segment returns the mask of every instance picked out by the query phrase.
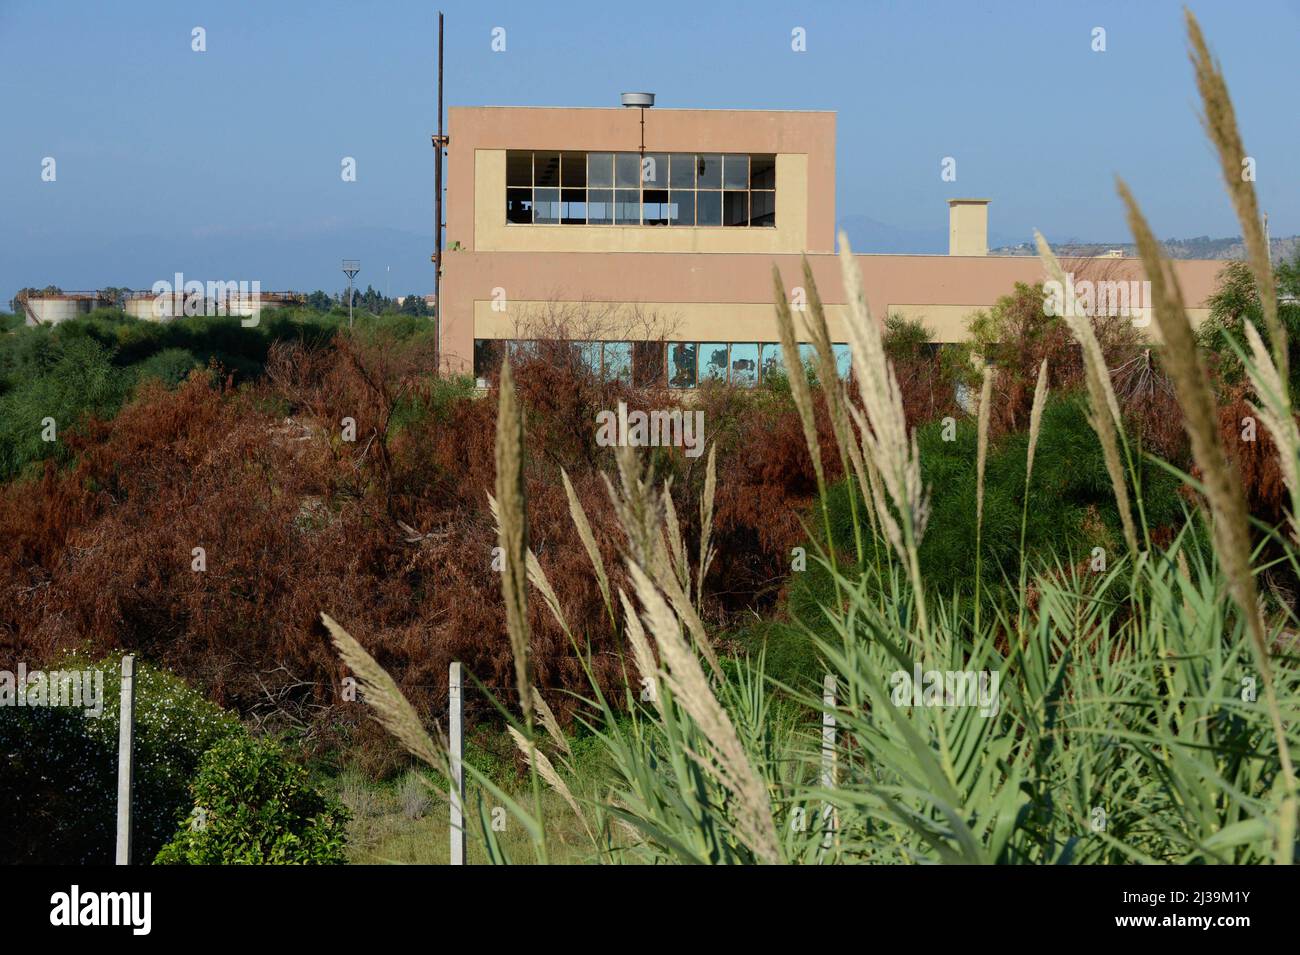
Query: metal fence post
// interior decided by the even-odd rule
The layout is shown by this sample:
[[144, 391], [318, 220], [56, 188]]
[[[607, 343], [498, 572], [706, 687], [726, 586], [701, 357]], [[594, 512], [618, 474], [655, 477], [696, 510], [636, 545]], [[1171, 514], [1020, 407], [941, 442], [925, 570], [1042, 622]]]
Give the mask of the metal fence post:
[[132, 847], [133, 749], [134, 709], [134, 655], [124, 655], [121, 661], [120, 718], [118, 763], [118, 786], [116, 860], [117, 865], [131, 865]]
[[463, 808], [464, 789], [463, 768], [463, 753], [462, 668], [460, 662], [451, 662], [449, 669], [449, 715], [450, 783], [450, 865], [465, 865], [465, 838]]

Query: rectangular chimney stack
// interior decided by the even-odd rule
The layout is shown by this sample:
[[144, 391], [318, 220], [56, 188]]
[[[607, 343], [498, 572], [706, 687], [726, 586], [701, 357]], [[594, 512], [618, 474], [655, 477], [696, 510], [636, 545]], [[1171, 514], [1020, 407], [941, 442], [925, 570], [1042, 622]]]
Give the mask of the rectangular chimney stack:
[[949, 255], [958, 256], [986, 256], [988, 252], [988, 205], [990, 200], [973, 198], [948, 199], [950, 224], [949, 233]]

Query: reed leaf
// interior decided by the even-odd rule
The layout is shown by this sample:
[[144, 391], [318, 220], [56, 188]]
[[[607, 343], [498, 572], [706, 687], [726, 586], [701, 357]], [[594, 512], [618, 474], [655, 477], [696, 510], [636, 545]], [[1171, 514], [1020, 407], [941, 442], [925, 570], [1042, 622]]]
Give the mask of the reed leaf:
[[1252, 567], [1248, 515], [1237, 474], [1229, 463], [1217, 430], [1217, 414], [1206, 371], [1200, 358], [1177, 278], [1160, 253], [1160, 246], [1126, 184], [1120, 179], [1117, 184], [1152, 290], [1155, 314], [1164, 346], [1165, 365], [1175, 387], [1195, 459], [1202, 472], [1202, 482], [1213, 517], [1213, 534], [1232, 596], [1243, 615], [1255, 652], [1266, 704], [1278, 746], [1284, 797], [1279, 829], [1278, 862], [1291, 862], [1296, 830], [1296, 782], [1276, 692], [1268, 642], [1260, 610]]
[[1090, 318], [1078, 304], [1073, 291], [1073, 282], [1068, 282], [1059, 262], [1041, 233], [1034, 231], [1040, 257], [1048, 273], [1064, 290], [1065, 322], [1082, 348], [1090, 407], [1089, 421], [1098, 436], [1129, 553], [1136, 557], [1139, 547], [1119, 445], [1123, 422], [1108, 370]]
[[1185, 10], [1185, 18], [1191, 50], [1189, 56], [1193, 66], [1203, 109], [1202, 122], [1218, 153], [1223, 178], [1242, 228], [1248, 263], [1258, 286], [1265, 323], [1273, 349], [1274, 360], [1282, 382], [1289, 381], [1287, 337], [1279, 316], [1269, 248], [1252, 180], [1246, 178], [1243, 166], [1249, 156], [1242, 141], [1225, 78], [1209, 50], [1197, 20], [1190, 10]]
[[503, 556], [502, 591], [506, 611], [507, 627], [515, 668], [517, 693], [528, 725], [532, 725], [532, 694], [533, 676], [527, 594], [527, 566], [528, 544], [526, 500], [523, 470], [524, 442], [522, 410], [517, 398], [509, 360], [504, 360], [500, 377], [495, 452], [496, 476], [495, 495], [498, 523], [498, 541]]

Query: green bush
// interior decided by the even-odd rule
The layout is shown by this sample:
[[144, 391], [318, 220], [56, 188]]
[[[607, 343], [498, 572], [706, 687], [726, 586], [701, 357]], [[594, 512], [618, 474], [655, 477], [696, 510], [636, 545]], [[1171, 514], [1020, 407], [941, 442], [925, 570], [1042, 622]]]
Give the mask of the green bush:
[[195, 809], [155, 859], [158, 864], [340, 864], [345, 862], [347, 811], [337, 800], [312, 788], [306, 770], [288, 761], [276, 742], [242, 736], [225, 739], [208, 751], [191, 786]]
[[797, 691], [811, 692], [819, 688], [827, 668], [815, 644], [815, 639], [806, 627], [773, 619], [756, 621], [730, 635], [743, 647], [744, 654], [756, 660], [763, 653], [765, 674], [776, 681]]
[[[22, 356], [25, 374], [0, 396], [0, 479], [7, 480], [19, 475], [31, 464], [49, 457], [63, 458], [66, 446], [58, 437], [69, 428], [74, 428], [90, 416], [113, 416], [130, 392], [130, 378], [113, 364], [113, 353], [87, 337], [57, 342], [52, 348], [35, 347]], [[56, 441], [45, 441], [46, 419], [53, 419]]]
[[[1083, 395], [1073, 394], [1050, 400], [1044, 411], [1029, 496], [1024, 556], [1032, 573], [1055, 563], [1072, 564], [1088, 559], [1094, 547], [1103, 547], [1109, 565], [1125, 552], [1122, 532], [1101, 447], [1088, 423]], [[946, 441], [943, 421], [930, 422], [916, 430], [924, 483], [930, 490], [931, 513], [919, 553], [922, 575], [944, 595], [973, 595], [976, 567], [977, 428], [973, 419], [962, 419]], [[1020, 579], [1020, 540], [1028, 435], [1018, 432], [990, 447], [986, 466], [981, 567], [984, 600], [1015, 598], [1003, 585]], [[1139, 468], [1146, 519], [1152, 529], [1180, 526], [1184, 517], [1176, 479], [1164, 469], [1144, 459]], [[810, 558], [806, 572], [795, 576], [790, 605], [800, 619], [817, 624], [823, 619], [817, 607], [833, 603], [834, 585], [824, 567]], [[855, 556], [849, 495], [857, 489], [843, 480], [827, 493], [833, 538], [839, 555]], [[868, 537], [866, 561], [874, 559]], [[882, 554], [890, 549], [883, 539], [878, 543]], [[808, 526], [820, 529], [819, 517]], [[860, 494], [856, 503], [863, 514]]]
[[193, 369], [202, 365], [190, 350], [179, 348], [168, 348], [157, 353], [142, 362], [135, 368], [139, 381], [149, 378], [157, 378], [169, 387], [173, 387], [185, 380]]
[[[1246, 322], [1252, 323], [1271, 350], [1272, 344], [1263, 315], [1259, 292], [1249, 266], [1243, 261], [1229, 261], [1220, 271], [1215, 292], [1207, 300], [1211, 316], [1196, 330], [1201, 346], [1213, 352], [1222, 378], [1230, 384], [1240, 383], [1244, 376], [1244, 369], [1229, 341], [1235, 341], [1238, 347], [1246, 347], [1243, 327]], [[1300, 391], [1300, 250], [1292, 260], [1278, 264], [1274, 271], [1278, 299], [1278, 317], [1286, 333], [1291, 374], [1289, 384], [1292, 395]]]
[[[0, 863], [112, 864], [115, 846], [120, 664], [115, 660], [98, 663], [70, 656], [49, 669], [102, 672], [102, 715], [88, 717], [82, 708], [0, 706], [0, 802], [5, 822], [0, 827]], [[220, 740], [242, 732], [237, 721], [173, 675], [137, 661], [136, 667], [134, 835], [136, 860], [150, 859], [172, 834], [188, 803], [187, 787], [204, 752]]]

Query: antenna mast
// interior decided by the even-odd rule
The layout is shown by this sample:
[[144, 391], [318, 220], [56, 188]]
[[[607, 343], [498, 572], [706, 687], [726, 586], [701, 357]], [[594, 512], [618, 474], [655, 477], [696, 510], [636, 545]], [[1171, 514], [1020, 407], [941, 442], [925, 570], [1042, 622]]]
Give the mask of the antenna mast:
[[432, 258], [435, 267], [434, 290], [434, 311], [436, 352], [435, 359], [437, 368], [441, 368], [441, 283], [443, 240], [443, 190], [442, 177], [444, 152], [449, 140], [444, 133], [443, 118], [443, 13], [439, 10], [438, 17], [437, 115], [437, 132], [432, 138], [432, 144], [436, 154], [435, 167], [435, 249]]

